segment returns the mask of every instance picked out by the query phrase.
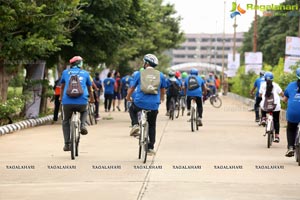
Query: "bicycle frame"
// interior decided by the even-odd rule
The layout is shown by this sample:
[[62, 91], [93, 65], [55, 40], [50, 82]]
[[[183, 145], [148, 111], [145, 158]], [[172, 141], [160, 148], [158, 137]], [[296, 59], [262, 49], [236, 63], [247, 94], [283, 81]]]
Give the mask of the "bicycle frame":
[[266, 128], [266, 132], [270, 132], [273, 131], [273, 127], [274, 129], [273, 124], [273, 116], [272, 112], [269, 112], [267, 116], [266, 124], [267, 122]]
[[71, 147], [71, 159], [74, 160], [77, 155], [78, 157], [78, 149], [80, 138], [80, 131], [79, 133], [80, 125], [80, 118], [78, 112], [73, 112], [71, 119], [70, 125], [70, 129]]

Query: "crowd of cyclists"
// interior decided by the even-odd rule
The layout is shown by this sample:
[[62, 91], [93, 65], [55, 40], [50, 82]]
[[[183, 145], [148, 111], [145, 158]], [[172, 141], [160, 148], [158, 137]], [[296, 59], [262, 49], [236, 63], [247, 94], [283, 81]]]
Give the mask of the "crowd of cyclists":
[[[54, 121], [57, 121], [58, 107], [61, 101], [63, 120], [62, 125], [64, 137], [64, 151], [70, 151], [70, 126], [69, 121], [73, 111], [77, 111], [81, 113], [81, 122], [85, 122], [87, 115], [87, 105], [89, 101], [95, 104], [96, 109], [95, 114], [97, 120], [100, 119], [99, 111], [100, 95], [104, 93], [104, 108], [105, 112], [115, 111], [116, 109], [121, 112], [121, 100], [124, 99], [124, 111], [129, 111], [132, 128], [129, 135], [136, 137], [139, 135], [138, 114], [140, 110], [149, 110], [147, 114], [149, 126], [149, 141], [148, 152], [150, 156], [155, 154], [154, 147], [156, 139], [156, 121], [160, 104], [166, 99], [167, 117], [170, 113], [170, 102], [172, 97], [177, 105], [182, 97], [187, 107], [187, 115], [190, 116], [191, 100], [192, 98], [196, 100], [198, 112], [198, 117], [197, 122], [199, 126], [203, 126], [202, 118], [203, 114], [203, 104], [207, 98], [217, 93], [220, 86], [220, 79], [211, 71], [208, 76], [201, 74], [194, 68], [187, 72], [171, 71], [166, 76], [154, 68], [159, 64], [156, 56], [152, 54], [148, 54], [143, 57], [144, 64], [141, 69], [131, 74], [127, 74], [122, 78], [119, 72], [108, 72], [107, 77], [102, 81], [99, 73], [95, 73], [95, 77], [93, 79], [90, 74], [82, 68], [83, 64], [83, 60], [80, 56], [76, 56], [69, 60], [71, 67], [63, 72], [61, 77], [55, 84], [55, 102]], [[272, 111], [275, 134], [275, 138], [274, 142], [280, 143], [280, 119], [281, 101], [287, 102], [287, 151], [285, 156], [290, 157], [294, 156], [296, 138], [298, 123], [300, 123], [300, 67], [296, 71], [296, 81], [291, 82], [284, 91], [280, 87], [274, 80], [274, 75], [270, 72], [261, 72], [250, 92], [253, 96], [255, 89], [255, 121], [263, 125], [266, 123], [266, 105], [271, 99], [274, 106]], [[73, 74], [78, 75], [83, 92], [80, 96], [75, 98], [68, 95], [67, 90], [70, 78]], [[86, 123], [81, 123], [81, 134], [85, 136], [88, 132], [86, 128]]]
[[[295, 80], [289, 83], [284, 92], [279, 85], [274, 80], [274, 76], [272, 72], [268, 72], [260, 71], [260, 78], [257, 78], [251, 91], [249, 92], [253, 96], [256, 89], [255, 98], [255, 103], [254, 107], [255, 113], [255, 121], [260, 123], [259, 125], [266, 125], [266, 113], [271, 111], [268, 108], [268, 104], [270, 101], [273, 106], [271, 110], [273, 117], [273, 121], [275, 132], [275, 138], [274, 142], [280, 143], [280, 121], [281, 101], [287, 104], [286, 116], [287, 122], [286, 134], [287, 140], [287, 151], [285, 155], [287, 157], [293, 157], [295, 153], [295, 142], [297, 134], [298, 129], [298, 125], [300, 122], [300, 68], [297, 68], [295, 76]], [[261, 113], [259, 112], [261, 109]]]

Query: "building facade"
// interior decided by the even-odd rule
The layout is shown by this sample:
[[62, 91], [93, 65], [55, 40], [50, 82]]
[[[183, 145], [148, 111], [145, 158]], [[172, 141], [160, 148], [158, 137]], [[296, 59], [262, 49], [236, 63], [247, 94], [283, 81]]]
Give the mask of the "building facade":
[[[213, 34], [208, 34], [203, 33], [199, 34], [185, 34], [186, 39], [184, 43], [182, 43], [180, 47], [176, 49], [171, 50], [170, 55], [172, 59], [171, 66], [186, 63], [196, 62], [207, 63], [222, 66], [223, 58], [223, 33]], [[227, 67], [227, 61], [228, 53], [233, 53], [234, 39], [233, 34], [225, 34], [224, 41], [224, 62]], [[244, 32], [236, 32], [236, 50], [242, 46], [244, 36]]]

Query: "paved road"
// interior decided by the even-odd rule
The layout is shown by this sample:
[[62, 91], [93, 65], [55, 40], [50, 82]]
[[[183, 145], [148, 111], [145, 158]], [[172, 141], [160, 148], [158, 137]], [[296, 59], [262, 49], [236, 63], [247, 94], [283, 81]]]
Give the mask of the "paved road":
[[[204, 124], [197, 133], [192, 133], [186, 116], [170, 122], [164, 115], [166, 110], [163, 105], [158, 117], [157, 132], [156, 155], [144, 166], [137, 158], [137, 140], [129, 136], [129, 122], [128, 113], [122, 112], [112, 112], [113, 120], [101, 120], [98, 125], [89, 127], [89, 135], [83, 137], [81, 142], [80, 156], [76, 161], [71, 161], [69, 154], [62, 151], [63, 144], [60, 124], [49, 125], [28, 129], [0, 137], [0, 200], [32, 200], [109, 199], [133, 200], [137, 199], [150, 200], [181, 199], [214, 200], [224, 199], [237, 200], [300, 200], [300, 170], [293, 158], [284, 158], [286, 144], [285, 131], [283, 122], [281, 131], [282, 135], [280, 144], [276, 144], [270, 149], [266, 149], [266, 138], [262, 136], [264, 130], [253, 122], [254, 114], [248, 111], [247, 107], [227, 97], [223, 97], [223, 107], [217, 110], [210, 105], [205, 105]], [[25, 166], [30, 169], [11, 169]], [[103, 117], [109, 115], [101, 109]]]

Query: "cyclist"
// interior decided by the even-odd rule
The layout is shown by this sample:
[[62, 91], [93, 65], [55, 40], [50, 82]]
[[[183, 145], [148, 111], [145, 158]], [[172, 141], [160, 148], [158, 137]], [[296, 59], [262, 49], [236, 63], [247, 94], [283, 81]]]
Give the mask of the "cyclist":
[[287, 139], [288, 145], [287, 147], [288, 149], [285, 156], [290, 157], [294, 156], [295, 145], [295, 141], [297, 134], [297, 127], [300, 122], [300, 69], [299, 67], [296, 71], [296, 73], [297, 81], [292, 82], [289, 84], [285, 90], [284, 95], [284, 101], [287, 102], [287, 111], [286, 115], [287, 121]]
[[258, 122], [260, 121], [259, 108], [260, 103], [262, 99], [259, 95], [259, 91], [260, 89], [261, 83], [265, 81], [264, 76], [265, 72], [263, 71], [260, 72], [260, 77], [255, 80], [254, 85], [251, 91], [250, 92], [250, 93], [253, 97], [254, 93], [255, 89], [256, 89], [255, 100], [254, 108], [255, 112], [255, 121]]
[[104, 98], [105, 98], [104, 102], [105, 112], [110, 112], [112, 102], [114, 95], [114, 89], [115, 79], [111, 78], [112, 74], [113, 73], [109, 72], [106, 79], [105, 78], [103, 82], [104, 86]]
[[166, 91], [167, 97], [166, 105], [167, 111], [166, 116], [169, 116], [170, 101], [172, 97], [175, 98], [175, 103], [179, 102], [178, 101], [179, 93], [181, 89], [182, 85], [180, 80], [175, 77], [175, 73], [174, 71], [170, 71], [169, 73], [169, 77], [166, 81], [167, 87], [167, 93]]
[[124, 105], [125, 111], [126, 113], [128, 109], [127, 105], [127, 101], [125, 97], [127, 96], [127, 91], [130, 85], [130, 83], [132, 79], [132, 77], [128, 74], [122, 78], [121, 81], [121, 88], [122, 98], [124, 98]]
[[[265, 101], [267, 102], [266, 103], [271, 101], [275, 102], [272, 104], [275, 105], [275, 106], [272, 112], [273, 114], [273, 121], [275, 132], [275, 138], [274, 142], [279, 143], [280, 139], [279, 137], [280, 125], [280, 109], [281, 111], [280, 96], [284, 97], [283, 96], [283, 93], [281, 88], [280, 87], [277, 83], [273, 82], [274, 77], [272, 73], [273, 72], [267, 72], [264, 74], [265, 82], [262, 83], [260, 87], [259, 94], [262, 99], [260, 103], [260, 106], [262, 110], [262, 125], [266, 125], [266, 114], [267, 114], [265, 106]], [[273, 100], [271, 98], [273, 95]]]
[[[115, 81], [114, 85], [114, 89], [113, 104], [113, 111], [115, 111], [115, 107], [119, 110], [117, 111], [120, 111], [121, 97], [121, 82], [120, 73], [116, 71], [114, 74]], [[115, 104], [117, 99], [117, 106], [115, 106]]]
[[187, 97], [187, 107], [188, 111], [187, 113], [188, 117], [190, 115], [191, 103], [192, 98], [195, 98], [196, 100], [198, 112], [198, 117], [197, 122], [198, 120], [198, 125], [201, 126], [203, 125], [202, 122], [203, 107], [202, 102], [202, 92], [205, 96], [206, 95], [206, 91], [205, 84], [203, 80], [203, 79], [198, 76], [198, 70], [194, 68], [192, 70], [191, 68], [190, 75], [186, 78], [185, 83], [185, 94]]
[[206, 81], [206, 83], [209, 89], [210, 90], [209, 95], [214, 95], [216, 92], [216, 80], [215, 80], [213, 72], [211, 72], [210, 71], [209, 76]]
[[93, 79], [94, 85], [95, 83], [96, 89], [94, 90], [95, 104], [95, 114], [96, 120], [99, 120], [100, 119], [99, 110], [99, 105], [101, 93], [103, 92], [102, 82], [100, 78], [100, 75], [97, 71], [95, 74], [95, 78]]
[[[88, 96], [90, 96], [90, 101], [94, 103], [94, 99], [92, 93], [92, 83], [88, 72], [82, 69], [83, 59], [79, 56], [75, 56], [69, 61], [71, 68], [63, 71], [61, 79], [61, 92], [60, 99], [62, 102], [63, 119], [62, 126], [64, 136], [64, 140], [65, 144], [63, 150], [66, 151], [70, 151], [70, 120], [74, 111], [80, 112], [80, 118], [81, 122], [80, 133], [83, 135], [89, 134], [85, 126], [85, 122], [87, 117], [87, 110]], [[79, 78], [81, 87], [83, 91], [82, 95], [78, 97], [71, 97], [67, 95], [68, 85], [71, 75], [77, 75]]]
[[[148, 151], [149, 155], [155, 155], [154, 147], [156, 136], [156, 122], [158, 111], [159, 105], [164, 99], [166, 84], [164, 76], [162, 73], [154, 69], [158, 64], [158, 60], [156, 56], [152, 54], [146, 54], [143, 59], [145, 70], [136, 73], [133, 81], [131, 86], [128, 90], [128, 93], [126, 99], [131, 102], [131, 96], [136, 87], [137, 89], [136, 93], [132, 104], [129, 110], [132, 123], [132, 129], [129, 134], [132, 136], [138, 135], [139, 130], [138, 119], [138, 112], [143, 109], [151, 111], [147, 113], [147, 115], [149, 126], [149, 140]], [[153, 78], [149, 81], [150, 85], [146, 83], [148, 82], [145, 77], [151, 77]], [[149, 91], [145, 89], [150, 89]]]

